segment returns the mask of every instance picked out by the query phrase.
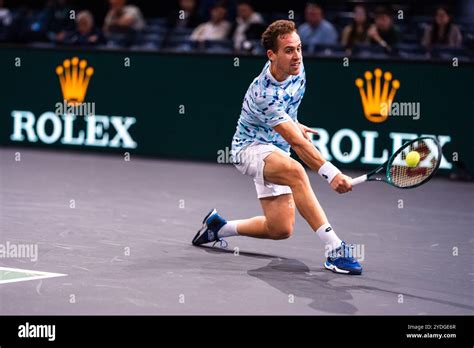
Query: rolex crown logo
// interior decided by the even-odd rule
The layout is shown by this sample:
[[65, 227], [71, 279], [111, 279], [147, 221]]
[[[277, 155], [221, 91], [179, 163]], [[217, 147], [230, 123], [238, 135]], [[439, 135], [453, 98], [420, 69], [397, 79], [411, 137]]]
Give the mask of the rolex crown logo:
[[81, 60], [77, 57], [73, 57], [72, 59], [65, 59], [62, 65], [56, 66], [56, 73], [59, 77], [63, 99], [68, 103], [66, 104], [74, 106], [83, 102], [85, 97], [90, 79], [94, 72], [92, 67], [87, 67], [87, 60]]
[[[387, 110], [389, 110], [396, 93], [400, 86], [400, 82], [397, 80], [392, 80], [392, 75], [389, 71], [382, 74], [382, 69], [376, 68], [374, 72], [366, 71], [364, 75], [365, 81], [365, 89], [364, 86], [364, 81], [361, 77], [356, 79], [355, 83], [359, 90], [363, 107], [365, 117], [370, 121], [376, 123], [384, 122], [388, 116]], [[375, 83], [373, 81], [375, 75]], [[383, 74], [383, 80], [382, 82], [382, 76]]]

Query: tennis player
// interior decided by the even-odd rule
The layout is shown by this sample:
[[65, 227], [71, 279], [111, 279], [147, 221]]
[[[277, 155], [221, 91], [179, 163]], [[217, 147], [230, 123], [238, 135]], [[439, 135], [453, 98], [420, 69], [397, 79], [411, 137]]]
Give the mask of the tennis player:
[[324, 267], [336, 273], [347, 274], [361, 274], [363, 268], [353, 256], [353, 245], [347, 244], [336, 235], [313, 191], [305, 169], [300, 163], [290, 157], [290, 146], [309, 168], [319, 173], [337, 193], [345, 193], [352, 190], [351, 178], [343, 174], [335, 166], [325, 159], [313, 144], [308, 133], [317, 133], [297, 121], [297, 112], [305, 91], [306, 79], [303, 65], [301, 42], [293, 21], [279, 20], [271, 24], [262, 35], [262, 42], [269, 60], [258, 77], [253, 80], [246, 93], [232, 144], [232, 153], [234, 164], [240, 172], [253, 178], [264, 215], [242, 220], [227, 221], [217, 214], [216, 209], [212, 209], [203, 220], [203, 225], [192, 241], [195, 246], [218, 241], [225, 237], [242, 236], [279, 240], [288, 238], [292, 235], [295, 218], [295, 206], [314, 232], [325, 244], [327, 253]]

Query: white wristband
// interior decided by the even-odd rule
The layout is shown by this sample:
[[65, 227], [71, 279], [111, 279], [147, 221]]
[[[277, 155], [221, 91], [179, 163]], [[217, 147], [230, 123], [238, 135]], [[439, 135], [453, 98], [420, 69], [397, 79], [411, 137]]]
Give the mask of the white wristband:
[[330, 162], [326, 161], [320, 168], [317, 173], [322, 177], [327, 180], [329, 184], [331, 183], [334, 178], [337, 174], [341, 173], [341, 171]]

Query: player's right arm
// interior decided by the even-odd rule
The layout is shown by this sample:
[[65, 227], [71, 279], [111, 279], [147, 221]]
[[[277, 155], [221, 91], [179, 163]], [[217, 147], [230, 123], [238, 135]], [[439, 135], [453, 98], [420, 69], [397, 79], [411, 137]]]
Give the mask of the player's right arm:
[[[343, 174], [328, 162], [325, 166], [326, 161], [319, 151], [315, 148], [310, 139], [306, 139], [299, 127], [290, 117], [286, 112], [282, 96], [270, 88], [264, 91], [257, 93], [254, 100], [259, 111], [255, 116], [262, 122], [273, 128], [277, 132], [287, 141], [301, 159], [313, 170], [319, 173], [319, 169], [325, 165], [321, 171], [321, 175], [327, 179], [334, 190], [340, 193], [349, 192], [352, 188], [351, 179]], [[327, 167], [331, 170], [326, 172]]]
[[[315, 146], [305, 138], [296, 123], [292, 119], [274, 126], [274, 130], [277, 132], [287, 141], [303, 162], [307, 164], [310, 169], [317, 172], [325, 164], [326, 160]], [[344, 193], [352, 190], [352, 187], [350, 178], [340, 172], [333, 179], [330, 184], [334, 190], [340, 193]]]

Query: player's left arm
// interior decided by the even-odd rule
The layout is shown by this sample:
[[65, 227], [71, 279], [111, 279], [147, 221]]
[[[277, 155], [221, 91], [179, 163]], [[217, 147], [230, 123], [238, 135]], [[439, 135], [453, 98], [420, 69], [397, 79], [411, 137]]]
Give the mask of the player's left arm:
[[296, 122], [289, 118], [289, 115], [287, 120], [273, 127], [275, 131], [279, 133], [290, 145], [299, 157], [301, 159], [313, 170], [317, 172], [328, 181], [331, 186], [336, 192], [343, 193], [352, 190], [351, 178], [343, 174], [334, 166], [324, 158], [317, 148], [308, 142], [302, 135]]
[[296, 123], [298, 127], [305, 139], [312, 143], [312, 139], [310, 135], [307, 133], [317, 134], [319, 133], [309, 127], [302, 124], [298, 121], [296, 121]]
[[[298, 127], [305, 139], [312, 143], [312, 137], [307, 133], [318, 134], [318, 132], [302, 124], [296, 118], [296, 123]], [[301, 76], [305, 82], [303, 86], [304, 89], [305, 87], [306, 80], [305, 75], [305, 69], [303, 61], [302, 62], [302, 67]]]

